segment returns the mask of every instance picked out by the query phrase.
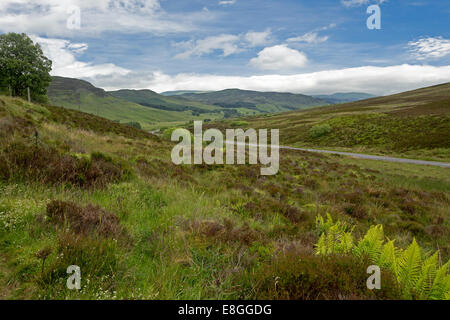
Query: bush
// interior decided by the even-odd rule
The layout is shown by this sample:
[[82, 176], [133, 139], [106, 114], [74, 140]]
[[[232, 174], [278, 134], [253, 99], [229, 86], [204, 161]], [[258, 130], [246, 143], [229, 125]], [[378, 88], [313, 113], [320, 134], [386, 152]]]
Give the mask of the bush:
[[68, 226], [74, 233], [88, 235], [88, 234], [97, 233], [103, 236], [110, 237], [117, 237], [122, 233], [122, 229], [119, 223], [119, 218], [115, 215], [97, 206], [90, 204], [83, 208], [71, 202], [57, 201], [52, 201], [47, 206], [46, 212], [51, 221], [59, 225]]
[[309, 133], [311, 138], [316, 139], [329, 134], [332, 130], [332, 128], [330, 125], [326, 124], [321, 124], [323, 125], [316, 125], [311, 128]]
[[67, 183], [81, 187], [103, 187], [112, 182], [116, 182], [128, 177], [131, 173], [131, 169], [124, 163], [115, 161], [110, 157], [101, 153], [93, 153], [90, 158], [79, 158], [66, 154], [60, 154], [55, 148], [38, 145], [31, 145], [20, 142], [12, 142], [0, 151], [0, 159], [2, 159], [2, 164], [0, 167], [0, 180], [8, 180], [14, 178], [19, 179], [23, 178], [40, 181], [51, 184], [56, 184]]
[[142, 127], [141, 124], [138, 122], [128, 122], [130, 123], [126, 123], [126, 125], [133, 127], [137, 129], [140, 129], [141, 131]]
[[235, 121], [231, 122], [230, 126], [233, 127], [245, 127], [249, 125], [250, 124], [246, 121]]
[[256, 269], [238, 276], [234, 281], [244, 288], [243, 292], [245, 296], [239, 298], [249, 299], [276, 300], [349, 300], [372, 299], [395, 299], [399, 296], [393, 276], [389, 272], [383, 273], [383, 285], [381, 290], [372, 291], [367, 288], [366, 282], [368, 277], [366, 270], [369, 265], [366, 261], [350, 256], [317, 257], [305, 254], [296, 254], [289, 253], [278, 255], [268, 263], [262, 265]]

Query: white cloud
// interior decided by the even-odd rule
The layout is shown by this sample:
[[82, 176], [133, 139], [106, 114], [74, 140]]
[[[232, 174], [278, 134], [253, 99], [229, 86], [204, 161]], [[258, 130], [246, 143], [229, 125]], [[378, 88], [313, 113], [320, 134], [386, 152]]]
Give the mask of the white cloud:
[[43, 38], [35, 36], [31, 36], [32, 40], [40, 44], [45, 55], [53, 62], [52, 75], [77, 78], [94, 78], [100, 76], [126, 76], [130, 71], [112, 64], [96, 64], [79, 61], [77, 60], [76, 55], [80, 54], [87, 50], [88, 48], [87, 44], [81, 43], [72, 43], [68, 40], [61, 39]]
[[[130, 33], [139, 32], [147, 32], [161, 34], [176, 32], [188, 32], [193, 30], [193, 20], [206, 19], [212, 14], [206, 12], [202, 12], [184, 15], [182, 19], [178, 16], [168, 14], [161, 9], [159, 0], [63, 0], [0, 0], [0, 30], [6, 32], [21, 32], [38, 34], [53, 37], [63, 37], [83, 34], [98, 35], [105, 31], [117, 31]], [[73, 12], [68, 10], [74, 6], [79, 7], [81, 11], [81, 30], [71, 30], [67, 28], [67, 21]]]
[[236, 35], [230, 34], [223, 34], [216, 36], [212, 36], [202, 39], [196, 40], [192, 40], [176, 43], [173, 45], [184, 50], [183, 52], [174, 57], [184, 59], [193, 56], [200, 56], [211, 53], [217, 50], [222, 52], [222, 56], [227, 56], [241, 52], [250, 47], [255, 47], [262, 46], [270, 42], [271, 31], [268, 29], [262, 32], [250, 31], [245, 34], [240, 34]]
[[305, 66], [307, 62], [307, 58], [305, 54], [299, 51], [290, 48], [285, 45], [275, 45], [277, 46], [268, 47], [264, 49], [258, 53], [258, 57], [251, 59], [250, 64], [254, 67], [265, 70], [288, 70], [297, 69]]
[[365, 5], [370, 3], [381, 4], [388, 1], [389, 0], [341, 0], [341, 2], [344, 6], [349, 7], [353, 7], [358, 6]]
[[187, 58], [191, 56], [200, 56], [205, 54], [209, 54], [217, 50], [221, 50], [224, 56], [228, 56], [235, 53], [242, 51], [239, 47], [237, 43], [240, 39], [239, 36], [227, 34], [221, 34], [223, 35], [209, 37], [199, 40], [195, 41], [191, 40], [186, 42], [177, 43], [176, 46], [185, 49], [185, 52], [179, 54], [174, 58]]
[[441, 37], [431, 37], [427, 38], [423, 38], [416, 41], [412, 41], [408, 43], [410, 50], [415, 58], [419, 60], [436, 59], [442, 58], [450, 54], [450, 39], [445, 39]]
[[236, 3], [238, 1], [234, 0], [221, 0], [220, 2], [219, 0], [219, 5], [226, 6], [232, 5]]
[[109, 90], [128, 88], [141, 89], [146, 88], [160, 92], [174, 90], [203, 90], [208, 91], [221, 90], [229, 88], [238, 88], [247, 90], [289, 92], [308, 94], [325, 94], [335, 92], [365, 92], [380, 95], [386, 95], [438, 84], [450, 81], [450, 66], [438, 66], [406, 65], [408, 64], [385, 67], [378, 67], [368, 66], [356, 68], [340, 69], [291, 75], [268, 75], [243, 77], [239, 76], [225, 76], [202, 74], [180, 74], [172, 76], [159, 72], [137, 74], [131, 73], [125, 76], [116, 78], [106, 77], [98, 77], [89, 79], [94, 83]]
[[317, 32], [309, 32], [299, 37], [295, 37], [287, 39], [288, 42], [303, 42], [311, 44], [315, 44], [325, 42], [330, 38], [327, 36], [319, 36]]
[[336, 24], [333, 23], [326, 26], [319, 28], [317, 28], [300, 36], [287, 39], [287, 42], [302, 42], [310, 44], [315, 44], [325, 42], [330, 38], [327, 36], [319, 36], [318, 32], [325, 31], [332, 29], [336, 27]]
[[271, 31], [272, 30], [268, 29], [262, 32], [257, 32], [251, 31], [247, 32], [244, 36], [246, 42], [252, 47], [262, 46], [267, 44], [270, 42], [271, 32]]

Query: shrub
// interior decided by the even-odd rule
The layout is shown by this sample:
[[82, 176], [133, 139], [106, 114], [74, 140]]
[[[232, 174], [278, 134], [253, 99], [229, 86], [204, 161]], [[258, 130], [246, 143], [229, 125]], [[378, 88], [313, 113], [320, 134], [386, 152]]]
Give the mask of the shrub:
[[[176, 130], [179, 129], [183, 129], [185, 128], [173, 127], [171, 128], [165, 129], [163, 132], [163, 138], [167, 140], [171, 140], [172, 133]], [[192, 142], [194, 138], [192, 132], [190, 135], [191, 136], [191, 140]]]
[[3, 163], [0, 168], [0, 179], [6, 180], [13, 178], [23, 178], [42, 181], [46, 183], [55, 184], [68, 183], [76, 186], [85, 187], [102, 187], [111, 182], [115, 182], [128, 177], [131, 173], [131, 169], [123, 162], [116, 162], [109, 156], [99, 153], [93, 153], [90, 158], [79, 158], [66, 154], [60, 154], [55, 148], [38, 145], [31, 145], [20, 142], [12, 142], [4, 148], [0, 155]]
[[319, 125], [316, 125], [311, 128], [309, 132], [311, 138], [316, 139], [329, 134], [332, 130], [332, 127], [328, 124], [323, 124]]
[[230, 123], [230, 126], [233, 127], [245, 127], [249, 125], [250, 124], [246, 121], [234, 121]]
[[52, 201], [47, 206], [46, 213], [50, 220], [58, 225], [67, 226], [77, 234], [82, 234], [86, 235], [96, 233], [108, 237], [117, 237], [122, 233], [122, 229], [119, 223], [119, 219], [116, 215], [105, 210], [97, 206], [90, 204], [85, 207], [81, 207], [71, 202], [57, 201]]
[[242, 275], [237, 276], [235, 280], [242, 287], [244, 296], [238, 298], [270, 300], [274, 299], [281, 300], [348, 300], [371, 299], [377, 298], [382, 299], [397, 299], [399, 295], [392, 275], [388, 271], [383, 278], [382, 290], [372, 291], [367, 288], [366, 283], [368, 276], [366, 272], [368, 263], [350, 255], [317, 257], [305, 254], [293, 254], [289, 253], [276, 256], [272, 261]]
[[126, 125], [133, 127], [137, 129], [141, 130], [142, 128], [141, 124], [138, 122], [128, 122], [130, 123], [126, 123]]

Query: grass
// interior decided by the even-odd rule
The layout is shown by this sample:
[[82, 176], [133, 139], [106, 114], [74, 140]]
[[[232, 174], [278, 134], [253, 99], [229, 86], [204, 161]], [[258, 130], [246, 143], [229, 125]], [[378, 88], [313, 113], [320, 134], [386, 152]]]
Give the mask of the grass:
[[[244, 119], [248, 124], [242, 126], [246, 128], [264, 129], [269, 128], [280, 129], [280, 144], [297, 147], [313, 147], [325, 149], [385, 155], [449, 162], [450, 158], [450, 84], [444, 84], [439, 86], [421, 89], [396, 95], [343, 104], [310, 109], [261, 117], [257, 116]], [[209, 124], [212, 127], [226, 128], [226, 123], [221, 122]]]
[[[315, 216], [326, 213], [355, 227], [355, 235], [363, 235], [371, 224], [383, 224], [387, 238], [396, 239], [396, 245], [405, 248], [415, 238], [426, 251], [440, 250], [443, 263], [449, 259], [450, 174], [449, 169], [351, 159], [341, 157], [282, 150], [279, 175], [262, 178], [259, 166], [174, 166], [170, 160], [171, 144], [142, 131], [72, 110], [35, 105], [0, 96], [0, 155], [7, 159], [9, 177], [2, 176], [0, 183], [0, 298], [7, 299], [388, 299], [401, 297], [389, 273], [383, 273], [383, 290], [374, 293], [365, 287], [367, 262], [346, 257], [328, 259], [315, 256], [313, 247], [318, 238], [315, 228]], [[126, 168], [126, 174], [114, 175], [100, 183], [82, 185], [73, 183], [63, 175], [57, 180], [53, 171], [43, 163], [25, 162], [35, 157], [35, 145], [45, 147], [50, 159], [69, 157], [75, 161], [99, 161], [100, 168], [108, 163], [118, 168]], [[81, 266], [82, 290], [74, 291], [66, 289], [66, 268], [73, 264]], [[30, 149], [7, 148], [12, 143], [20, 143]], [[19, 155], [24, 161], [14, 161]], [[39, 132], [37, 143], [34, 133]]]

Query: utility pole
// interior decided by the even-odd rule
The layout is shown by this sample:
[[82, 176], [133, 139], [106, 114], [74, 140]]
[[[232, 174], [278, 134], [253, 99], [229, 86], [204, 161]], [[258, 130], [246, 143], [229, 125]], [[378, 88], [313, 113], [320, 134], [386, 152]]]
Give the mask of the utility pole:
[[27, 89], [28, 102], [31, 103], [31, 100], [30, 89], [28, 86]]

